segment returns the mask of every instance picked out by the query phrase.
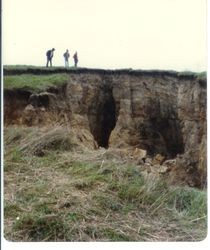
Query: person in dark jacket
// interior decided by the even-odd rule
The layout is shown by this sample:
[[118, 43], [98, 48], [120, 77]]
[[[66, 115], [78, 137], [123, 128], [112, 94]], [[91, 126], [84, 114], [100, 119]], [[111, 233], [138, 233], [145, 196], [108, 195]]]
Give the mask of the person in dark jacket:
[[73, 57], [74, 58], [74, 62], [76, 68], [77, 66], [78, 60], [78, 56], [76, 51]]
[[46, 67], [48, 67], [49, 62], [51, 67], [52, 67], [52, 63], [53, 53], [55, 51], [54, 47], [53, 49], [47, 51], [46, 54], [47, 58], [47, 62]]
[[65, 62], [65, 67], [69, 67], [69, 61], [68, 60], [70, 56], [68, 49], [67, 49], [65, 53], [63, 54]]

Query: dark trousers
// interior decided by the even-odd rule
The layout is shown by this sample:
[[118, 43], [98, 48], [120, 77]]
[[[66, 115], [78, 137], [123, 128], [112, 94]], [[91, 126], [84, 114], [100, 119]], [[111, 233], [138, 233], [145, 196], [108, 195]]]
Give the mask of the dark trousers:
[[47, 62], [46, 66], [47, 68], [49, 63], [50, 63], [50, 67], [52, 67], [52, 58], [47, 58]]
[[77, 66], [78, 61], [76, 60], [74, 60], [75, 66], [76, 68]]

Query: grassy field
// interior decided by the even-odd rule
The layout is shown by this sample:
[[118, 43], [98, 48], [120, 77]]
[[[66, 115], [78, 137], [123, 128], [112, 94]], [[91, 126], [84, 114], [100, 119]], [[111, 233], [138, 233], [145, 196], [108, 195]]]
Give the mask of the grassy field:
[[143, 173], [141, 165], [136, 165], [128, 161], [124, 161], [118, 156], [112, 153], [112, 149], [102, 149], [90, 151], [77, 145], [66, 129], [61, 127], [52, 129], [46, 128], [23, 128], [14, 126], [5, 128], [4, 135], [5, 148], [4, 171], [4, 234], [7, 240], [14, 241], [199, 241], [205, 239], [207, 232], [207, 203], [206, 190], [200, 190], [188, 187], [169, 186], [161, 179], [154, 175]]
[[28, 88], [36, 92], [44, 91], [47, 88], [55, 85], [58, 86], [67, 83], [68, 79], [68, 75], [65, 73], [62, 74], [61, 73], [57, 74], [51, 74], [43, 75], [25, 74], [6, 76], [4, 76], [4, 88], [10, 89], [11, 88]]

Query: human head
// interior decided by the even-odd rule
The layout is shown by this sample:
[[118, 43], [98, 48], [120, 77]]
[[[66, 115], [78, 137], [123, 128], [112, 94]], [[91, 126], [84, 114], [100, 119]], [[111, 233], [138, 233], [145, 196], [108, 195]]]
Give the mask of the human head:
[[55, 51], [55, 48], [52, 48], [52, 51]]

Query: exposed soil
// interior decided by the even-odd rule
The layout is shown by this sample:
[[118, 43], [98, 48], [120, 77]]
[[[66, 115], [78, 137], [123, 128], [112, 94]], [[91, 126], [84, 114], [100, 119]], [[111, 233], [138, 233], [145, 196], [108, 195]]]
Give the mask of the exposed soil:
[[158, 154], [163, 155], [165, 160], [179, 157], [177, 169], [185, 169], [184, 175], [194, 176], [191, 185], [206, 186], [206, 83], [204, 78], [200, 78], [193, 74], [181, 74], [176, 72], [164, 71], [103, 70], [97, 69], [86, 69], [68, 70], [60, 68], [54, 70], [26, 68], [18, 71], [5, 69], [5, 75], [27, 73], [40, 74], [40, 78], [44, 74], [64, 72], [69, 73], [69, 80], [62, 85], [46, 87], [46, 91], [35, 93], [27, 88], [19, 89], [4, 89], [4, 125], [18, 124], [25, 126], [52, 126], [63, 125], [83, 131], [87, 138], [89, 146], [92, 137], [92, 145], [106, 148], [111, 147], [146, 149], [147, 157], [154, 157]]

